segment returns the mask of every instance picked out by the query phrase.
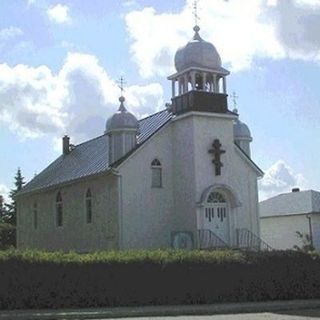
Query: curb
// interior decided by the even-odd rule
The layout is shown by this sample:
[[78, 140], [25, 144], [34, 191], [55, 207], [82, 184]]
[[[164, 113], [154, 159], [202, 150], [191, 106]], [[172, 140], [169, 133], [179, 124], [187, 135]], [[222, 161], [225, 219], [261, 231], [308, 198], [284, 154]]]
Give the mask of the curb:
[[251, 313], [269, 312], [293, 310], [316, 309], [320, 309], [320, 299], [312, 300], [299, 300], [283, 301], [261, 302], [227, 303], [204, 305], [189, 305], [167, 306], [124, 307], [81, 309], [67, 309], [51, 310], [47, 309], [41, 310], [22, 310], [0, 311], [0, 320], [18, 320], [51, 319], [90, 319], [113, 318], [163, 316], [211, 315], [224, 314]]

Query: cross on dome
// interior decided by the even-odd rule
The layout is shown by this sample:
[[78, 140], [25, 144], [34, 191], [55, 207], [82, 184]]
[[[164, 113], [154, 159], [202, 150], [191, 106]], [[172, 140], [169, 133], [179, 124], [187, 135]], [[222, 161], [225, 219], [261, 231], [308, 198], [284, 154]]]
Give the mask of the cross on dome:
[[125, 99], [123, 95], [124, 89], [124, 84], [126, 83], [124, 78], [122, 75], [118, 81], [117, 79], [118, 87], [119, 87], [121, 91], [121, 95], [119, 99], [120, 105], [119, 109], [118, 110], [118, 111], [125, 112], [126, 110], [125, 105], [124, 107], [124, 103]]
[[193, 13], [195, 21], [195, 24], [194, 31], [197, 31], [195, 30], [196, 26], [199, 32], [200, 28], [198, 27], [198, 23], [200, 19], [198, 15], [198, 4], [199, 0], [195, 0], [193, 3]]
[[236, 93], [234, 90], [231, 96], [230, 94], [230, 98], [232, 99], [234, 110], [233, 108], [233, 112], [238, 113], [237, 104], [237, 98], [239, 98], [236, 94]]

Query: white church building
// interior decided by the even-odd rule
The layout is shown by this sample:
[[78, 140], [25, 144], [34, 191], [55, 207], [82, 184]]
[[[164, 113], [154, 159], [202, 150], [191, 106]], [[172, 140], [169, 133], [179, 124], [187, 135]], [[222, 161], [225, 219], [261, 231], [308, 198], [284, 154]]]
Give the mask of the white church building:
[[48, 250], [74, 250], [80, 252], [114, 249], [246, 247], [256, 249], [261, 246], [259, 226], [257, 179], [264, 174], [251, 158], [250, 145], [252, 138], [248, 127], [240, 121], [237, 111], [228, 110], [226, 85], [229, 72], [221, 66], [221, 59], [214, 45], [203, 40], [199, 33], [200, 28], [196, 25], [192, 40], [176, 52], [175, 61], [176, 73], [168, 77], [172, 87], [172, 102], [166, 109], [139, 120], [125, 108], [125, 98], [121, 95], [119, 109], [106, 123], [105, 131], [101, 128], [102, 135], [75, 146], [70, 144], [68, 135], [63, 138], [63, 154], [25, 186], [17, 197], [17, 248], [36, 248]]

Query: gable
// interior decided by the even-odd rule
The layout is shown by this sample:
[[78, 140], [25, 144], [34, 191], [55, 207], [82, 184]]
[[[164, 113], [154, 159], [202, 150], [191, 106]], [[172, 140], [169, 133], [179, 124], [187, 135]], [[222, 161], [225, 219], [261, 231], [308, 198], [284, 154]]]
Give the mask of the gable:
[[235, 143], [234, 144], [236, 152], [241, 158], [242, 159], [254, 170], [258, 177], [263, 177], [264, 173], [255, 163], [239, 146]]

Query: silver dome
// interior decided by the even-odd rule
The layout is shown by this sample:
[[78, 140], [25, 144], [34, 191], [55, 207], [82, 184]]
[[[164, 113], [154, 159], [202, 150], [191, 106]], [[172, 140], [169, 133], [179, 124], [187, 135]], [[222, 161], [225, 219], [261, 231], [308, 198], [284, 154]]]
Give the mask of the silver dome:
[[[240, 119], [235, 119], [234, 122], [233, 126], [234, 128], [234, 135], [235, 139], [243, 139], [252, 141], [252, 138], [251, 133], [247, 125], [239, 120]], [[234, 112], [237, 113], [237, 111], [235, 108]]]
[[174, 61], [176, 70], [180, 72], [190, 67], [196, 67], [212, 69], [221, 69], [221, 58], [213, 44], [205, 41], [200, 37], [199, 32], [200, 28], [197, 26], [194, 27], [195, 34], [192, 40], [188, 42], [185, 46], [178, 49], [175, 55]]
[[119, 99], [120, 103], [120, 107], [119, 107], [118, 111], [109, 118], [106, 123], [106, 133], [110, 131], [122, 129], [134, 129], [138, 130], [138, 126], [139, 126], [137, 118], [134, 115], [127, 111], [124, 105], [125, 98], [124, 97], [120, 97]]

